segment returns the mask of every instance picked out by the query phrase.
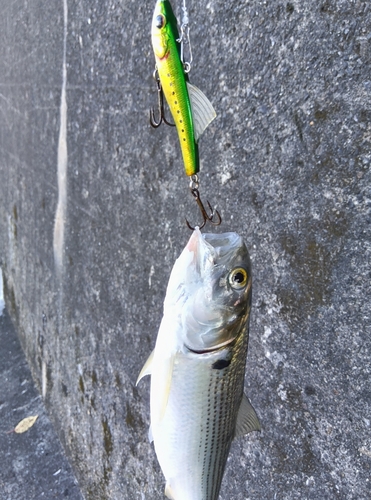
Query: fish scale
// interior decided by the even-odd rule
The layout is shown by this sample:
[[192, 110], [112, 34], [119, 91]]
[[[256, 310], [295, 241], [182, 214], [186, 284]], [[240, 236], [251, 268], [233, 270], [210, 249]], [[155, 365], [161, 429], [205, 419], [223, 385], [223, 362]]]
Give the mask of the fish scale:
[[[190, 374], [190, 366], [195, 359], [200, 362], [198, 354], [193, 357], [179, 355], [173, 372], [172, 385], [175, 389], [170, 391], [167, 410], [157, 434], [161, 447], [154, 446], [160, 462], [171, 463], [168, 479], [175, 493], [176, 500], [215, 500], [218, 496], [226, 460], [234, 434], [236, 418], [243, 389], [243, 380], [244, 364], [237, 361], [222, 370], [213, 369], [212, 365], [217, 360], [226, 356], [231, 352], [228, 348], [219, 352], [207, 355], [202, 368], [198, 368], [197, 374]], [[241, 353], [243, 334], [232, 349], [235, 356], [247, 357]], [[176, 496], [178, 491], [187, 491], [185, 495]], [[177, 389], [180, 385], [185, 389], [181, 392]], [[172, 454], [168, 455], [168, 450], [175, 450]], [[186, 380], [188, 387], [183, 387]], [[189, 471], [185, 477], [184, 470]]]
[[[243, 376], [245, 363], [239, 363], [236, 360], [235, 364], [223, 369], [221, 375], [221, 384], [215, 377], [214, 386], [214, 422], [217, 423], [217, 431], [213, 437], [211, 449], [208, 454], [209, 458], [208, 462], [209, 466], [206, 476], [206, 493], [205, 498], [212, 500], [217, 499], [225, 466], [231, 443], [234, 437], [235, 429], [235, 424], [240, 401], [243, 391]], [[243, 345], [244, 334], [243, 331], [232, 350], [234, 351], [232, 355], [237, 360], [242, 359], [246, 359], [247, 342], [245, 348]], [[242, 350], [246, 351], [240, 353], [237, 351]], [[242, 384], [237, 381], [242, 379]]]
[[[155, 446], [157, 455], [161, 463], [163, 455], [162, 449], [172, 449], [175, 453], [163, 460], [172, 463], [172, 468], [178, 472], [188, 471], [186, 478], [182, 473], [177, 477], [172, 477], [170, 472], [169, 480], [175, 495], [176, 500], [213, 500], [217, 498], [226, 460], [234, 434], [235, 423], [243, 388], [242, 384], [236, 384], [239, 372], [244, 371], [244, 366], [230, 366], [221, 371], [212, 369], [212, 365], [215, 361], [215, 356], [210, 355], [203, 368], [198, 368], [197, 374], [190, 374], [189, 365], [193, 360], [179, 356], [173, 372], [172, 386], [176, 387], [176, 391], [170, 391], [167, 410], [161, 425], [161, 429], [157, 434], [157, 438], [161, 444], [161, 449]], [[224, 350], [216, 356], [226, 355], [228, 350]], [[188, 491], [186, 495], [182, 494], [177, 496], [178, 491]], [[179, 427], [183, 431], [178, 433]], [[201, 424], [206, 421], [206, 426]], [[206, 427], [205, 433], [202, 427]], [[195, 397], [195, 387], [197, 392]], [[179, 453], [180, 448], [183, 452]]]

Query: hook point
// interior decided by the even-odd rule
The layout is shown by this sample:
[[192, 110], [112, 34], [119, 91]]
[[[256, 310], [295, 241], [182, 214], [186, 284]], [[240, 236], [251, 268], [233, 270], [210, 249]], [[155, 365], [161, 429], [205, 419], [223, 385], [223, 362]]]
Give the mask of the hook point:
[[155, 118], [155, 113], [153, 108], [150, 109], [150, 125], [154, 128], [158, 128], [162, 122], [170, 126], [175, 126], [175, 124], [169, 122], [165, 116], [163, 93], [161, 82], [158, 76], [156, 76], [156, 71], [155, 69], [154, 77], [156, 81], [157, 88], [158, 94], [158, 108], [159, 118], [157, 121]]
[[[191, 188], [191, 193], [195, 199], [198, 205], [201, 212], [204, 221], [200, 224], [198, 224], [199, 229], [201, 229], [205, 226], [207, 222], [210, 222], [211, 224], [216, 226], [221, 224], [222, 220], [219, 212], [213, 208], [207, 199], [207, 204], [211, 213], [210, 216], [207, 212], [201, 200], [199, 192], [197, 188]], [[190, 230], [196, 229], [190, 225], [186, 218], [186, 224]], [[217, 217], [217, 220], [214, 218]]]

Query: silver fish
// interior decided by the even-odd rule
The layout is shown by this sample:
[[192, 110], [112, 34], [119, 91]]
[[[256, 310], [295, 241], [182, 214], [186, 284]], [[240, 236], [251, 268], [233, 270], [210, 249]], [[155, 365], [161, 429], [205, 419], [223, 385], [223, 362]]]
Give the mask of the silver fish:
[[140, 373], [137, 383], [144, 375], [151, 375], [151, 392], [150, 396], [151, 416], [150, 440], [154, 442], [156, 454], [166, 480], [165, 496], [174, 500], [217, 500], [224, 470], [232, 440], [236, 437], [261, 428], [255, 412], [243, 391], [247, 348], [252, 286], [250, 258], [241, 237], [233, 232], [221, 234], [203, 234], [196, 228], [182, 253], [175, 263], [169, 280], [164, 306], [164, 312], [155, 347]]

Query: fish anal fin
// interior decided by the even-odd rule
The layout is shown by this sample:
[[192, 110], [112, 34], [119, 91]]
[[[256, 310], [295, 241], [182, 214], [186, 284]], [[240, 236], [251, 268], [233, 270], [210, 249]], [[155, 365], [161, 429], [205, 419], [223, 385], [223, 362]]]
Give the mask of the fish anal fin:
[[187, 87], [190, 100], [191, 104], [194, 127], [195, 141], [197, 142], [199, 138], [207, 127], [213, 121], [216, 116], [216, 113], [211, 103], [208, 98], [204, 95], [202, 91], [195, 86], [187, 82]]
[[172, 500], [175, 500], [175, 497], [173, 493], [169, 482], [167, 482], [165, 488], [165, 495], [168, 499]]
[[242, 436], [250, 432], [255, 431], [261, 431], [261, 426], [259, 420], [254, 409], [245, 394], [243, 394], [240, 407], [238, 413], [235, 432], [235, 437]]
[[146, 361], [140, 373], [136, 382], [136, 384], [137, 386], [139, 382], [144, 376], [148, 375], [151, 375], [152, 366], [152, 362], [154, 357], [154, 350], [153, 350]]

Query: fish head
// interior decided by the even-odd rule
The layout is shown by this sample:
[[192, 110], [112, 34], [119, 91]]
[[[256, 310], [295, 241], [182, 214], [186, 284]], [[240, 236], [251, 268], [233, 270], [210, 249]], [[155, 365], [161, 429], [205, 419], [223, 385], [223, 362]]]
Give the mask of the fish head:
[[177, 40], [179, 37], [177, 26], [177, 22], [170, 3], [168, 0], [157, 0], [152, 21], [152, 27], [151, 32], [153, 49], [155, 54], [160, 60], [166, 58], [169, 52], [169, 44], [170, 40]]
[[178, 306], [178, 316], [182, 324], [181, 332], [183, 344], [190, 350], [194, 352], [208, 352], [229, 344], [247, 327], [250, 313], [252, 283], [250, 258], [246, 247], [241, 237], [236, 233], [231, 232], [220, 234], [202, 233], [196, 228], [181, 255], [175, 264], [169, 283], [167, 296], [171, 300], [164, 306], [173, 307]]

